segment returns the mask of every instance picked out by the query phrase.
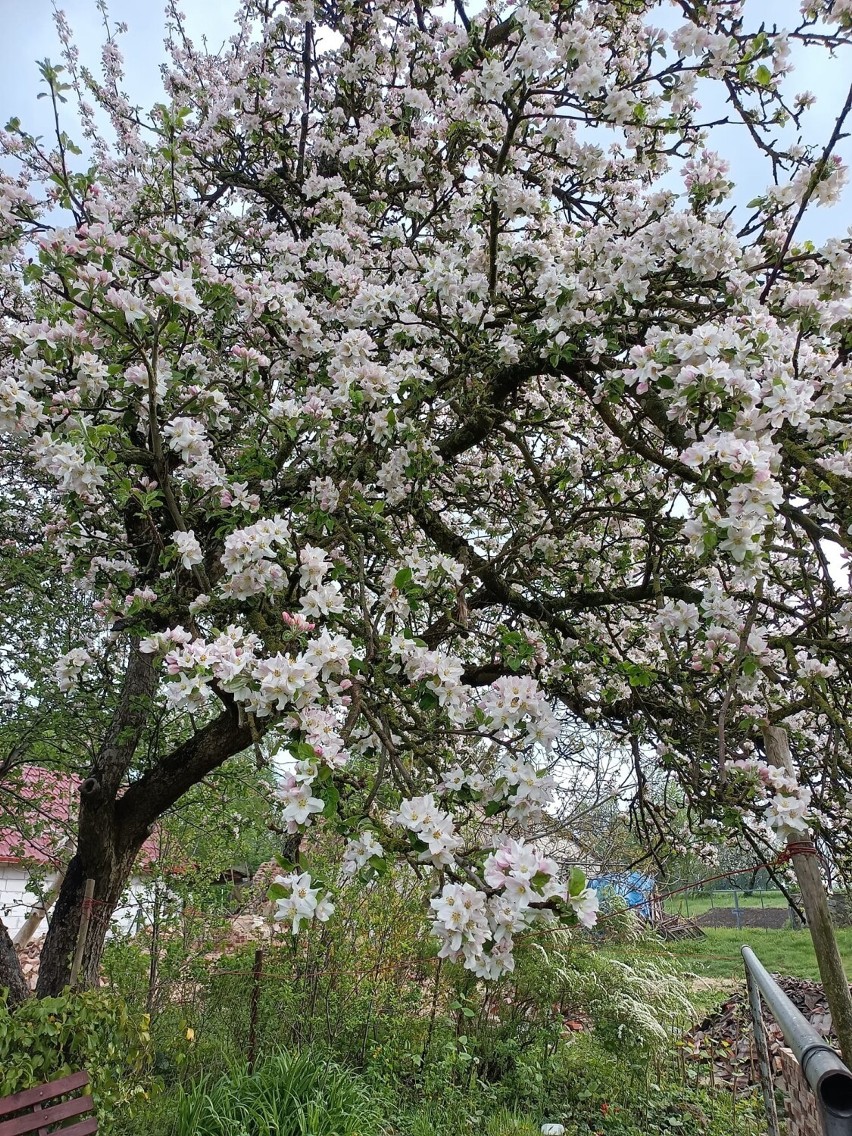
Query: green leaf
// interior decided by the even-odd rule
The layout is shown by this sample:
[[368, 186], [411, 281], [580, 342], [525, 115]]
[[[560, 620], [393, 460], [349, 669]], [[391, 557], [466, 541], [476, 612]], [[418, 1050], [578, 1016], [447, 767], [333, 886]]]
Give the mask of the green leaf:
[[413, 581], [413, 570], [409, 567], [405, 567], [396, 573], [393, 583], [395, 587], [403, 592], [409, 584]]
[[772, 73], [768, 67], [764, 64], [762, 64], [757, 67], [754, 77], [758, 84], [764, 87], [768, 87], [772, 81]]
[[569, 875], [568, 884], [568, 892], [569, 896], [576, 897], [586, 888], [586, 877], [580, 868], [573, 867]]
[[436, 694], [430, 690], [426, 690], [420, 695], [419, 702], [420, 708], [426, 711], [430, 711], [436, 709], [439, 704], [439, 700]]
[[330, 783], [322, 789], [320, 793], [321, 799], [325, 800], [325, 806], [322, 813], [323, 817], [330, 818], [336, 813], [338, 804], [340, 800], [340, 793], [334, 784]]
[[289, 748], [295, 759], [310, 762], [316, 762], [317, 756], [314, 747], [307, 743], [299, 741], [291, 744]]

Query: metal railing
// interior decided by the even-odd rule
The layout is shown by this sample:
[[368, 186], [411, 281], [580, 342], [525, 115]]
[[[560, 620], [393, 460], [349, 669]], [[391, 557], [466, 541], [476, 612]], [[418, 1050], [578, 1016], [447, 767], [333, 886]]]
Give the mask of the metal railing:
[[762, 1015], [762, 999], [780, 1028], [787, 1046], [793, 1053], [816, 1100], [821, 1117], [825, 1136], [852, 1136], [852, 1074], [835, 1051], [800, 1012], [775, 981], [748, 946], [742, 946], [742, 954], [745, 965], [748, 994], [770, 1136], [779, 1136], [780, 1131], [774, 1096], [770, 1059]]

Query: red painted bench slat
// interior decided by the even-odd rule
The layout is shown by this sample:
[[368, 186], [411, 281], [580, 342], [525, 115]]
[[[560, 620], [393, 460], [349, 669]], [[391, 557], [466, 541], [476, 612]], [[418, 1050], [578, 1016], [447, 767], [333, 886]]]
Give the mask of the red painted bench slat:
[[98, 1123], [96, 1117], [91, 1117], [87, 1119], [68, 1127], [57, 1130], [55, 1136], [92, 1136], [97, 1133]]
[[86, 1087], [89, 1082], [88, 1072], [80, 1071], [66, 1076], [58, 1080], [16, 1093], [9, 1096], [0, 1098], [0, 1117], [10, 1114], [25, 1108], [30, 1108], [45, 1101]]
[[[93, 1111], [93, 1101], [90, 1095], [79, 1095], [79, 1090], [85, 1088], [89, 1082], [88, 1073], [81, 1071], [49, 1083], [0, 1099], [0, 1117], [7, 1116], [6, 1120], [0, 1120], [0, 1136], [25, 1136], [30, 1133], [42, 1136], [91, 1136], [97, 1132], [98, 1126], [97, 1118], [91, 1115], [81, 1121], [73, 1119]], [[67, 1120], [72, 1121], [70, 1125], [63, 1124]], [[78, 1094], [64, 1100], [70, 1094]]]
[[75, 1098], [0, 1123], [0, 1136], [20, 1136], [24, 1134], [37, 1132], [51, 1125], [92, 1111], [93, 1103], [91, 1096], [75, 1097]]

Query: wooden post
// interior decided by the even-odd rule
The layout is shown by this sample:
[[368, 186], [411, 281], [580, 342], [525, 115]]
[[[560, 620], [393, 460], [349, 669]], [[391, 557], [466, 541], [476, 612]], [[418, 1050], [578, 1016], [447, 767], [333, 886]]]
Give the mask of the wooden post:
[[248, 1068], [250, 1073], [254, 1072], [257, 1053], [257, 1026], [259, 998], [264, 952], [263, 948], [257, 948], [255, 952], [254, 963], [252, 974], [252, 984], [250, 1000], [250, 1010], [248, 1048]]
[[[788, 841], [793, 866], [797, 880], [823, 986], [844, 1062], [852, 1068], [852, 998], [839, 951], [815, 847], [810, 839]], [[762, 730], [768, 762], [792, 776], [796, 777], [785, 729], [767, 726]]]
[[82, 961], [91, 915], [95, 884], [94, 879], [87, 879], [85, 883], [84, 896], [81, 907], [81, 914], [75, 951], [72, 963], [69, 984], [73, 990], [76, 985]]

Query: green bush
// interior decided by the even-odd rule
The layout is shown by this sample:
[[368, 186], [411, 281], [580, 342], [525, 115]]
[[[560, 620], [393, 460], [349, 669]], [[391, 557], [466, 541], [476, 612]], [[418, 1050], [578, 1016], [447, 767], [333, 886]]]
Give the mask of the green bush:
[[540, 1104], [541, 1119], [564, 1123], [567, 1136], [693, 1136], [761, 1136], [765, 1131], [765, 1119], [758, 1091], [736, 1098], [725, 1088], [699, 1084], [690, 1070], [678, 1066], [668, 1048], [642, 1061], [625, 1061], [622, 1054], [608, 1050], [594, 1033], [578, 1034], [562, 1051], [560, 1062], [551, 1069]]
[[179, 1096], [173, 1136], [275, 1136], [371, 1136], [382, 1131], [381, 1109], [356, 1074], [307, 1050], [299, 1054], [281, 1053], [268, 1057], [252, 1072], [236, 1068], [218, 1080], [202, 1079]]
[[4, 996], [0, 1004], [0, 1097], [82, 1070], [89, 1073], [99, 1120], [105, 1133], [116, 1110], [142, 1098], [150, 1057], [150, 1041], [147, 1016], [131, 1014], [122, 999], [111, 993], [95, 990], [79, 993], [66, 992], [57, 997], [29, 1000], [10, 1011]]

